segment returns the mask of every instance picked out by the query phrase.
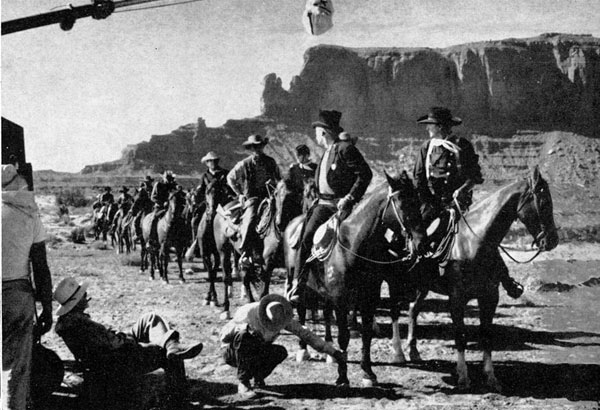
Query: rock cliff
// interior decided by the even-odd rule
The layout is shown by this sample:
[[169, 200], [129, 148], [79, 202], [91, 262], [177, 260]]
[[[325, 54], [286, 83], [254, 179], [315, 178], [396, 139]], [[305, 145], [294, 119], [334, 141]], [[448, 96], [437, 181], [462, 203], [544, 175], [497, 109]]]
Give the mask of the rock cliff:
[[[460, 45], [442, 49], [420, 48], [382, 48], [354, 49], [323, 45], [307, 49], [303, 70], [292, 79], [289, 90], [284, 89], [280, 78], [275, 73], [265, 76], [261, 105], [262, 114], [255, 118], [229, 121], [219, 128], [208, 128], [201, 118], [194, 124], [185, 125], [169, 134], [152, 136], [150, 141], [125, 148], [121, 160], [86, 167], [82, 173], [103, 172], [127, 173], [158, 172], [168, 169], [191, 175], [203, 169], [199, 160], [209, 149], [217, 150], [223, 158], [222, 164], [230, 167], [245, 154], [239, 144], [251, 133], [261, 133], [271, 138], [268, 150], [282, 165], [292, 161], [293, 147], [302, 141], [309, 144], [319, 153], [319, 148], [314, 145], [310, 123], [316, 119], [319, 109], [336, 109], [343, 112], [342, 126], [359, 138], [361, 148], [373, 163], [390, 164], [407, 154], [406, 148], [415, 145], [425, 134], [414, 120], [434, 105], [446, 106], [463, 119], [463, 126], [456, 129], [463, 135], [488, 135], [491, 141], [516, 135], [518, 130], [555, 131], [573, 133], [592, 138], [600, 136], [600, 39], [585, 35], [569, 35], [551, 33], [528, 39], [511, 39]], [[495, 149], [498, 143], [479, 143], [479, 150]], [[488, 153], [482, 151], [482, 157], [493, 160], [501, 150]], [[505, 144], [520, 144], [520, 136], [506, 140]]]

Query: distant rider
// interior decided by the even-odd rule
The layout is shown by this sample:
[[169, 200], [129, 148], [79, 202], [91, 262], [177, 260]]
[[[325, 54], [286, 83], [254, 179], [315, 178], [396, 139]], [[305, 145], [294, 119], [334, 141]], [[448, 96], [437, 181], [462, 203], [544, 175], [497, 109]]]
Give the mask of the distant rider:
[[175, 180], [175, 176], [169, 169], [162, 174], [163, 180], [155, 183], [150, 198], [154, 204], [154, 209], [152, 214], [150, 237], [150, 244], [157, 246], [158, 244], [158, 238], [157, 227], [159, 219], [166, 213], [168, 206], [169, 196], [171, 192], [176, 191], [177, 187], [177, 183]]
[[[310, 160], [310, 150], [308, 146], [304, 144], [302, 144], [295, 147], [297, 162], [291, 165], [289, 169], [287, 178], [290, 182], [291, 188], [293, 192], [293, 199], [292, 203], [299, 205], [303, 204], [303, 197], [305, 184], [314, 179], [317, 166], [318, 165]], [[299, 212], [305, 211], [304, 209]]]

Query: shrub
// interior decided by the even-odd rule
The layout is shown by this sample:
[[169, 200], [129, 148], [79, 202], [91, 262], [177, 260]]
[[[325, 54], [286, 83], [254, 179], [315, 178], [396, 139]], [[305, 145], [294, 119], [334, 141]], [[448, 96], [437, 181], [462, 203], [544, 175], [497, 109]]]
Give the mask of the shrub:
[[78, 188], [68, 189], [61, 189], [59, 193], [55, 194], [56, 200], [57, 205], [62, 206], [70, 206], [78, 208], [81, 207], [86, 207], [90, 206], [92, 201], [83, 194], [82, 190]]

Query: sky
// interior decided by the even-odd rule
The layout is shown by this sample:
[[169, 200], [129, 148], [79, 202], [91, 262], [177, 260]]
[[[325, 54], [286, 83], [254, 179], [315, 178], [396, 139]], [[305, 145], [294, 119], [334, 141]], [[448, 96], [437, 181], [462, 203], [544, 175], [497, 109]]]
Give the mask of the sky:
[[[293, 76], [301, 73], [304, 50], [321, 43], [352, 47], [442, 47], [477, 41], [532, 37], [548, 32], [600, 35], [600, 0], [334, 0], [334, 28], [320, 36], [311, 36], [305, 32], [301, 19], [306, 0], [204, 0], [174, 6], [135, 11], [120, 8], [105, 20], [81, 19], [67, 33], [55, 25], [1, 36], [1, 115], [24, 127], [27, 159], [35, 170], [50, 169], [77, 173], [86, 165], [116, 160], [127, 145], [149, 140], [152, 134], [165, 134], [202, 116], [210, 127], [220, 126], [227, 120], [259, 116], [263, 77], [273, 72], [280, 76], [287, 90]], [[43, 13], [66, 4], [67, 0], [1, 0], [2, 21]], [[73, 6], [85, 5], [87, 1], [69, 0]], [[181, 0], [161, 0], [161, 5]]]

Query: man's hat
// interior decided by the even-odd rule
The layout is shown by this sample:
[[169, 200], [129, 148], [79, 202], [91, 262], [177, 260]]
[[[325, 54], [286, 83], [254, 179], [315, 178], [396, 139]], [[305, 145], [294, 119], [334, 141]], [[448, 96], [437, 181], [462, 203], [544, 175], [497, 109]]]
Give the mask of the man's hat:
[[144, 180], [143, 179], [140, 183], [140, 187], [149, 187], [153, 185], [154, 180], [151, 176], [147, 175]]
[[268, 330], [274, 332], [276, 332], [284, 328], [290, 321], [293, 317], [293, 312], [292, 307], [288, 300], [283, 296], [276, 294], [268, 294], [261, 299], [258, 306], [258, 318], [262, 326]]
[[27, 186], [25, 180], [18, 174], [18, 170], [16, 168], [13, 164], [2, 164], [2, 190], [12, 191], [19, 190], [22, 188]]
[[343, 128], [339, 124], [342, 114], [341, 112], [333, 110], [331, 111], [323, 110], [319, 112], [319, 120], [312, 123], [312, 128], [321, 127], [327, 129], [337, 134], [343, 132]]
[[295, 147], [295, 149], [296, 153], [299, 155], [310, 155], [310, 150], [308, 146], [304, 144], [301, 144]]
[[268, 138], [263, 138], [261, 135], [255, 134], [248, 136], [247, 140], [242, 143], [243, 146], [246, 147], [250, 146], [257, 145], [263, 146], [267, 144], [269, 140]]
[[56, 287], [53, 294], [53, 298], [61, 305], [55, 315], [60, 316], [65, 314], [72, 310], [79, 302], [85, 294], [89, 284], [88, 282], [79, 283], [73, 278], [67, 277], [60, 282]]
[[213, 151], [209, 151], [200, 161], [205, 163], [210, 160], [218, 160], [221, 158]]
[[167, 171], [164, 171], [163, 175], [162, 175], [164, 179], [173, 181], [174, 180], [176, 175], [171, 171], [169, 170], [165, 170]]
[[112, 190], [111, 187], [107, 186], [104, 188], [104, 191], [109, 192]]
[[429, 124], [452, 125], [450, 126], [458, 125], [462, 123], [461, 119], [457, 117], [453, 117], [450, 110], [444, 107], [432, 107], [427, 115], [422, 116], [417, 119], [417, 123], [424, 124]]
[[121, 186], [123, 187], [118, 191], [122, 193], [127, 193], [129, 190], [129, 188], [125, 186]]

